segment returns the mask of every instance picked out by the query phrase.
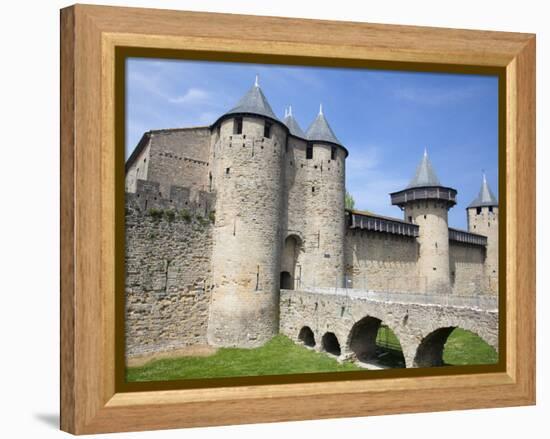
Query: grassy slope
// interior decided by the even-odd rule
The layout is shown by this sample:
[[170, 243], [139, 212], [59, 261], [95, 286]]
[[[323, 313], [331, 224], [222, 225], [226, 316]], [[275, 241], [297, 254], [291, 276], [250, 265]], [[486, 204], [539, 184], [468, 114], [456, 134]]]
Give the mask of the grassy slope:
[[220, 377], [237, 376], [250, 376], [316, 372], [329, 372], [351, 370], [360, 370], [357, 366], [350, 364], [338, 364], [335, 359], [325, 354], [316, 352], [295, 344], [287, 337], [279, 335], [263, 346], [255, 349], [221, 348], [215, 355], [207, 357], [185, 357], [174, 359], [167, 359], [155, 361], [140, 367], [127, 368], [127, 381], [141, 381]]
[[457, 327], [450, 335], [445, 346], [443, 357], [444, 364], [455, 365], [493, 364], [498, 361], [497, 354], [494, 349], [473, 333]]
[[[146, 381], [239, 376], [250, 376], [342, 371], [351, 370], [364, 370], [350, 363], [340, 364], [333, 358], [323, 353], [319, 353], [295, 344], [288, 338], [282, 335], [278, 335], [265, 345], [259, 348], [253, 349], [223, 348], [210, 357], [186, 357], [153, 361], [143, 366], [127, 368], [127, 381]], [[461, 329], [457, 329], [449, 336], [443, 357], [445, 363], [450, 365], [491, 364], [497, 361], [497, 353], [481, 339], [472, 333]], [[387, 341], [392, 345], [400, 343], [390, 329], [387, 335], [382, 327], [377, 337], [378, 341]], [[389, 356], [385, 362], [398, 361], [397, 357]]]

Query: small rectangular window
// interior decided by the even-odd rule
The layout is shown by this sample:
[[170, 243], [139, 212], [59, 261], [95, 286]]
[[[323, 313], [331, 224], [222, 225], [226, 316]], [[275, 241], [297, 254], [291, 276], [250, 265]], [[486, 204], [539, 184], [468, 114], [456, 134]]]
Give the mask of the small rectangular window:
[[409, 216], [408, 219], [409, 223], [412, 223], [413, 222], [412, 217], [413, 216]]
[[312, 193], [316, 192], [315, 191], [315, 187], [312, 187]]
[[228, 168], [230, 167], [226, 168], [226, 174], [229, 174], [230, 172], [230, 168]]
[[242, 117], [238, 117], [234, 119], [234, 134], [242, 134], [243, 126], [243, 121]]
[[489, 206], [489, 212], [492, 213], [493, 211], [493, 206]]
[[337, 147], [333, 146], [331, 148], [331, 160], [335, 160], [336, 158], [336, 148]]
[[313, 147], [312, 145], [308, 145], [306, 151], [306, 159], [313, 159]]
[[481, 214], [482, 209], [481, 207], [477, 207], [476, 212], [476, 214]]
[[264, 128], [264, 136], [265, 138], [269, 138], [271, 137], [271, 133], [272, 123], [267, 121], [265, 121]]

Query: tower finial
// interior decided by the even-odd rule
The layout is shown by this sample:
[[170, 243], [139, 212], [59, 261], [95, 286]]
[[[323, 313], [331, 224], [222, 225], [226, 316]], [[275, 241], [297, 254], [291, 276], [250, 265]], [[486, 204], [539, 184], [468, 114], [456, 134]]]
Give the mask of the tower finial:
[[255, 87], [259, 87], [259, 76], [260, 75], [256, 74], [255, 79]]
[[484, 169], [482, 169], [482, 173], [483, 183], [485, 184], [487, 183], [486, 174]]
[[291, 105], [289, 105], [288, 110], [288, 116], [292, 116], [292, 109]]
[[320, 104], [319, 111], [319, 115], [323, 115], [323, 107], [321, 102]]
[[425, 147], [424, 150], [424, 157], [427, 157], [428, 156], [427, 147]]

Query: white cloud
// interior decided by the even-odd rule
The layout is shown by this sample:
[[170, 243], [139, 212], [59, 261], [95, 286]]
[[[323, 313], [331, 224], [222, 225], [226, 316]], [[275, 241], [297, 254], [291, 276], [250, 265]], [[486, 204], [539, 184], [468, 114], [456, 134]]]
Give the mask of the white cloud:
[[212, 97], [210, 93], [203, 89], [199, 88], [192, 87], [187, 90], [184, 95], [174, 97], [172, 98], [168, 98], [169, 102], [177, 104], [201, 104], [210, 103]]

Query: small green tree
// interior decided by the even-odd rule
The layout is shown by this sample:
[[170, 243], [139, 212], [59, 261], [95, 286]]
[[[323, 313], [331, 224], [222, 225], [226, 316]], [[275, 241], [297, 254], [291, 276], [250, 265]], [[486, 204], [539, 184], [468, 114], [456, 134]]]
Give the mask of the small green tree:
[[355, 201], [352, 195], [346, 190], [345, 195], [345, 208], [348, 209], [354, 209], [355, 205]]

